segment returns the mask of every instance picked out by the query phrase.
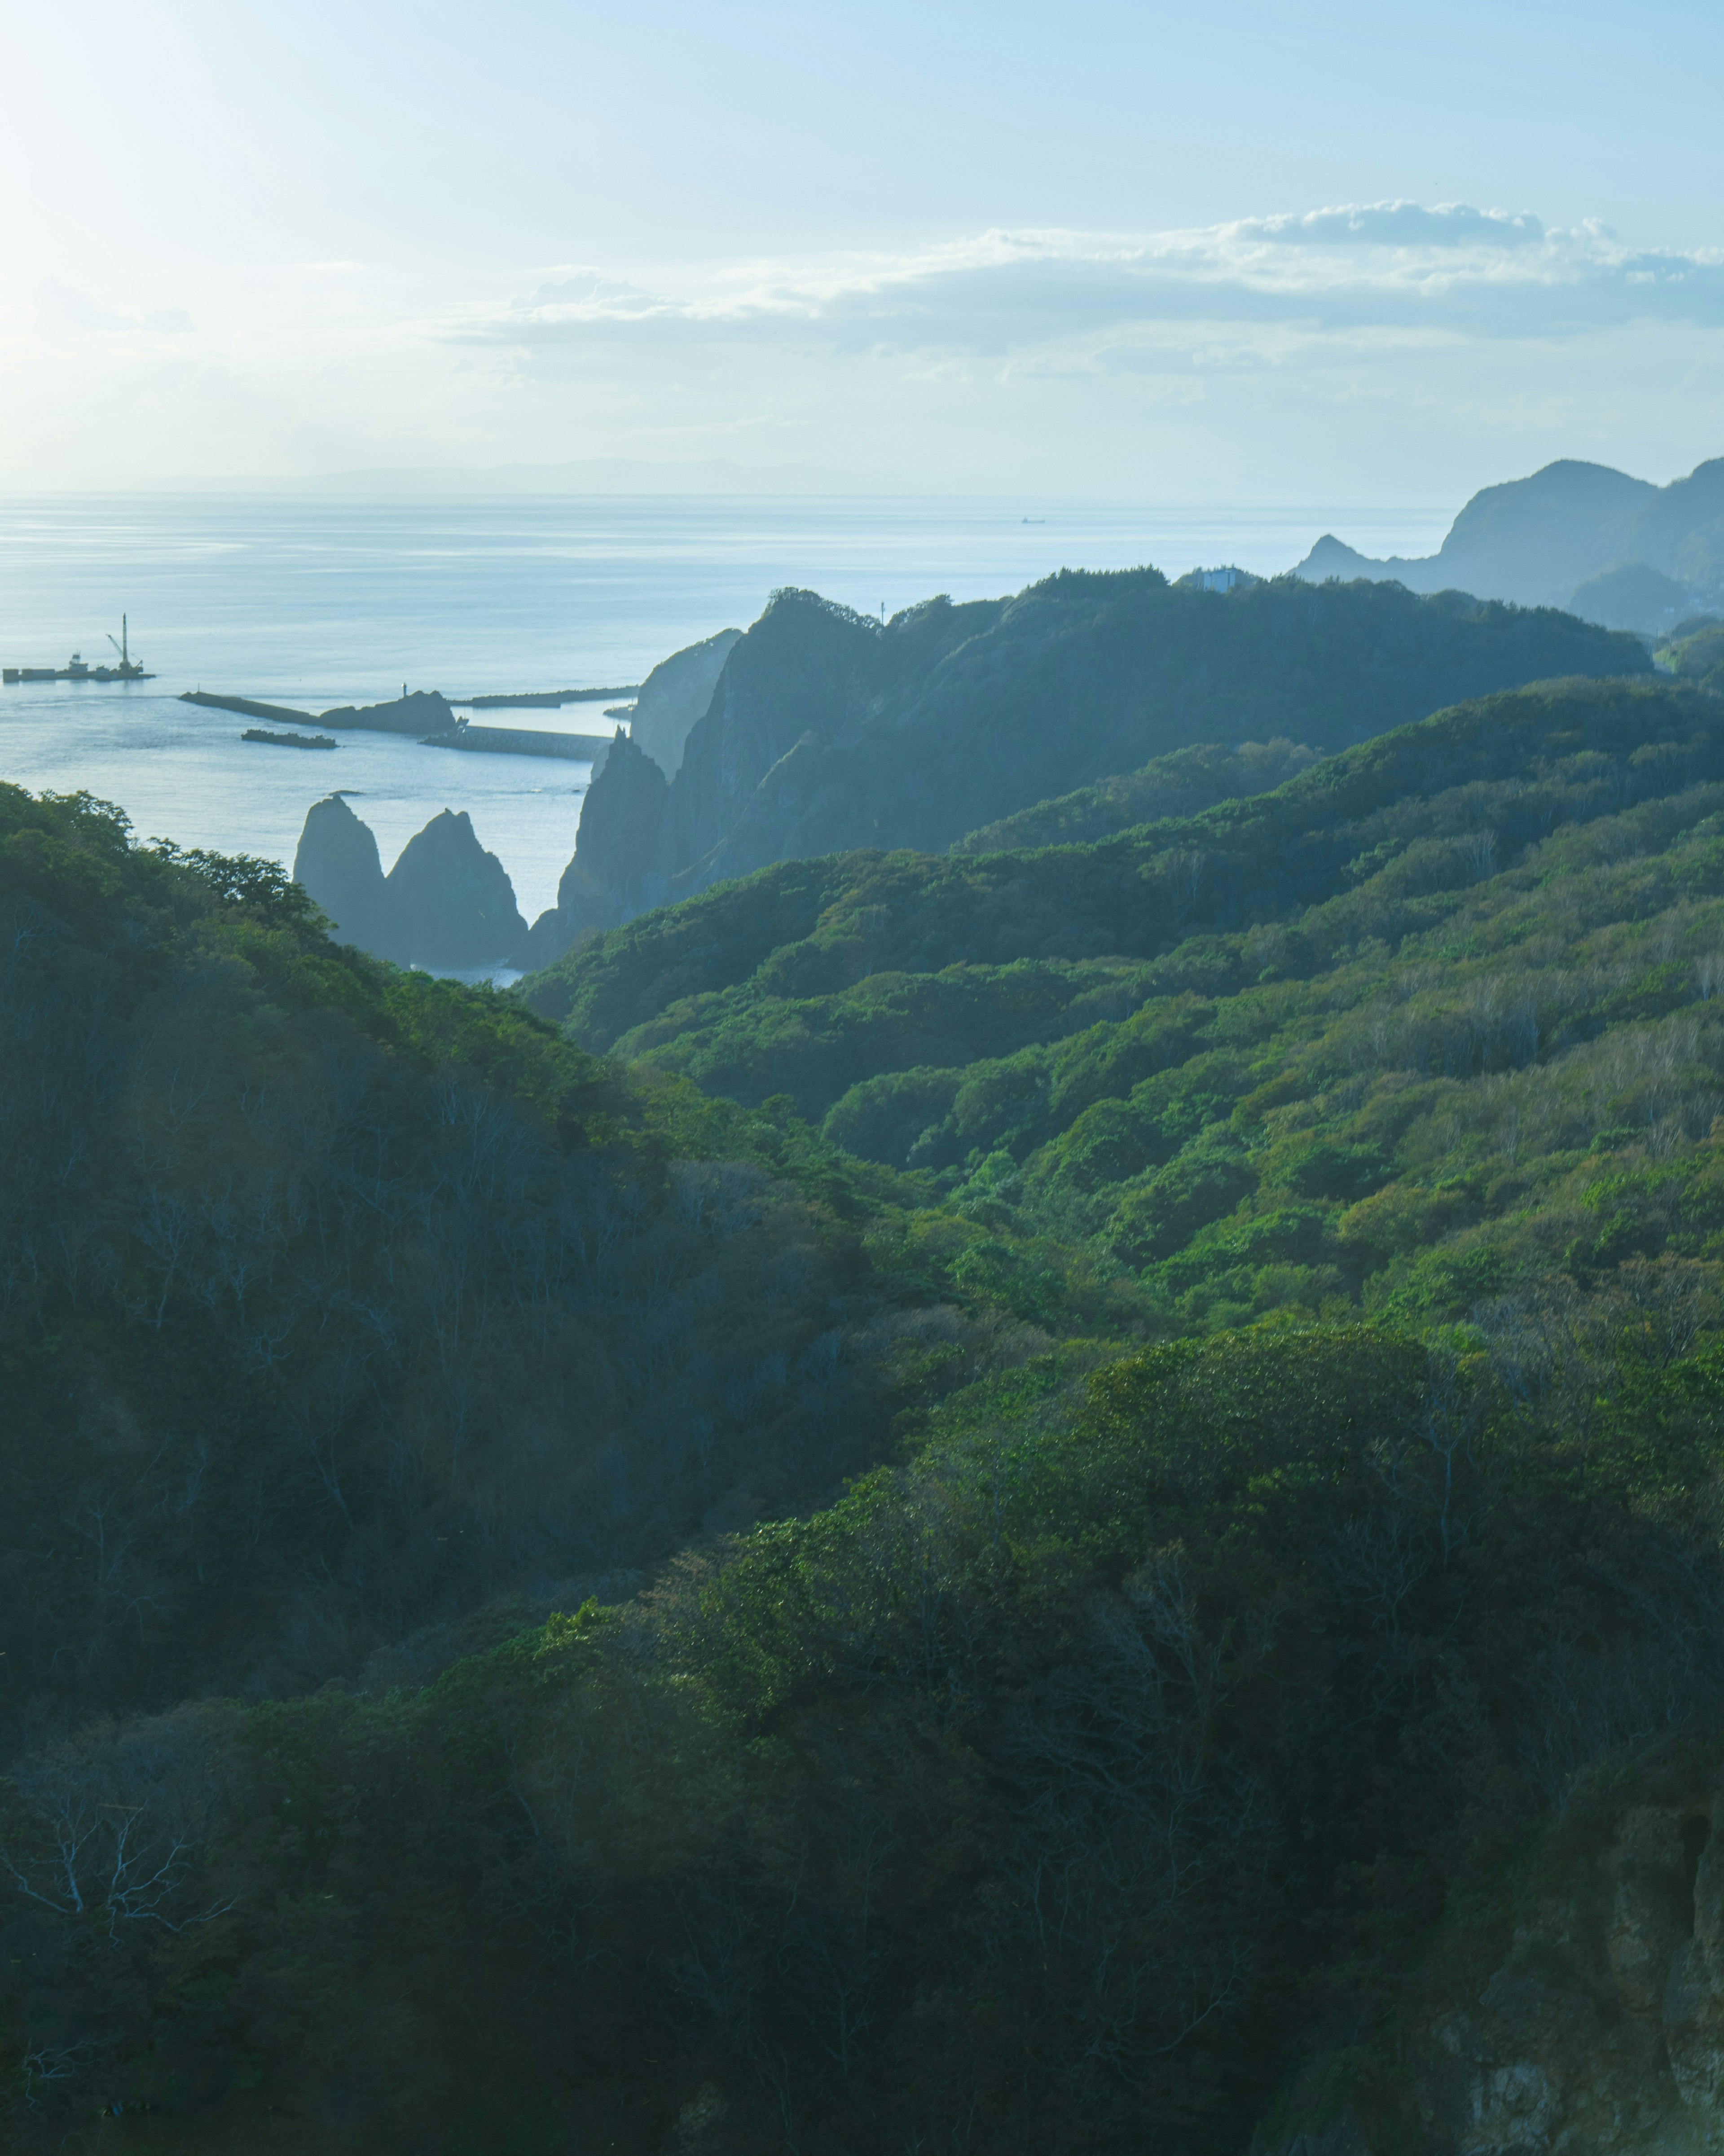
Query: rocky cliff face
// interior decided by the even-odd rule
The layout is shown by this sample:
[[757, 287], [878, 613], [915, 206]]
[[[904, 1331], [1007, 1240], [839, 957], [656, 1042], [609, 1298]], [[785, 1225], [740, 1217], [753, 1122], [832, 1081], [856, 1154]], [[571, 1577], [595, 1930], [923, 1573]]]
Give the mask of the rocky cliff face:
[[707, 710], [724, 665], [742, 633], [729, 628], [668, 658], [653, 670], [641, 686], [630, 724], [630, 737], [654, 761], [668, 778], [680, 769], [689, 732]]
[[417, 691], [390, 701], [364, 707], [341, 706], [320, 715], [321, 724], [336, 728], [372, 730], [408, 734], [418, 737], [454, 727], [454, 714], [440, 691]]
[[[693, 889], [782, 857], [777, 839], [818, 791], [819, 752], [859, 718], [878, 692], [879, 649], [886, 634], [880, 624], [803, 591], [780, 593], [730, 656], [706, 712], [691, 733], [670, 800], [670, 834], [663, 865]], [[690, 884], [686, 871], [710, 859], [711, 870]], [[798, 749], [803, 769], [792, 777], [785, 767]], [[796, 850], [831, 851], [828, 845]]]
[[661, 864], [665, 844], [664, 817], [670, 788], [659, 766], [620, 727], [584, 798], [575, 854], [559, 881], [557, 905], [540, 916], [517, 949], [512, 963], [529, 969], [552, 963], [585, 931], [612, 927], [664, 901], [669, 882]]
[[780, 593], [747, 636], [735, 636], [706, 710], [689, 734], [677, 775], [670, 784], [638, 738], [620, 733], [583, 806], [575, 855], [560, 885], [558, 908], [536, 922], [521, 962], [532, 968], [552, 963], [585, 928], [611, 927], [690, 891], [779, 857], [777, 829], [798, 782], [784, 767], [799, 745], [805, 764], [828, 732], [856, 713], [872, 693], [871, 664], [882, 626], [808, 593]]
[[574, 892], [613, 899], [618, 917], [625, 918], [664, 901], [668, 880], [660, 858], [664, 844], [664, 815], [670, 789], [658, 764], [619, 728], [603, 768], [586, 796], [574, 861], [564, 879]]
[[373, 834], [339, 796], [331, 796], [310, 808], [295, 855], [295, 879], [333, 920], [338, 938], [401, 964], [454, 970], [504, 963], [527, 935], [508, 875], [497, 858], [482, 848], [466, 813], [443, 812], [410, 841], [386, 879]]
[[[1414, 1999], [1392, 2067], [1347, 2054], [1308, 2075], [1309, 2086], [1325, 2085], [1327, 2098], [1298, 2130], [1259, 2136], [1257, 2156], [1378, 2156], [1404, 2150], [1431, 2156], [1558, 2156], [1598, 2148], [1615, 2156], [1680, 2156], [1724, 2143], [1724, 1789], [1706, 1786], [1683, 1798], [1622, 1808], [1600, 1848], [1545, 1876], [1517, 1909], [1506, 1949], [1490, 1965], [1448, 1969], [1440, 1956], [1414, 1983]], [[1399, 2085], [1399, 2101], [1382, 2102], [1383, 2088]]]
[[374, 835], [338, 793], [313, 804], [308, 814], [295, 855], [293, 877], [331, 919], [338, 940], [377, 952], [387, 939], [388, 906], [385, 880]]

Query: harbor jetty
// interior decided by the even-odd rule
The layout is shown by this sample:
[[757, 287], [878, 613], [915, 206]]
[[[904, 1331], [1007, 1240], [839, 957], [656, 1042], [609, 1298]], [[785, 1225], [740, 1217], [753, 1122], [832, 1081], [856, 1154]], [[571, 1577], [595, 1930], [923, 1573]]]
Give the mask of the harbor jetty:
[[593, 778], [597, 778], [612, 745], [609, 737], [555, 733], [534, 730], [478, 726], [459, 720], [454, 726], [422, 738], [422, 746], [474, 752], [511, 753], [543, 757], [593, 763]]
[[[245, 698], [198, 690], [182, 693], [181, 701], [307, 730], [321, 726], [336, 729], [411, 733], [419, 745], [469, 752], [524, 755], [591, 763], [595, 778], [608, 754], [612, 736], [579, 734], [484, 726], [454, 716], [447, 700], [435, 692], [417, 692], [391, 703], [366, 707], [340, 707], [318, 714]], [[250, 729], [241, 738], [305, 744], [305, 736], [287, 736]]]
[[295, 726], [311, 726], [318, 723], [317, 715], [248, 699], [197, 690], [182, 692], [179, 701], [249, 716], [287, 722]]
[[498, 693], [449, 699], [452, 703], [468, 709], [529, 708], [555, 708], [569, 702], [595, 701], [637, 696], [639, 687], [634, 685], [582, 688], [534, 692]]

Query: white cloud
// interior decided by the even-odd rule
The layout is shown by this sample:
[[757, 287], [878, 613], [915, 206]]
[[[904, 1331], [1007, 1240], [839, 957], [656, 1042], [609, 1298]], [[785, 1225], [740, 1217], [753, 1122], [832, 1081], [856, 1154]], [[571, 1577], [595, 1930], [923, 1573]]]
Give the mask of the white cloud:
[[1542, 222], [1529, 213], [1511, 213], [1497, 210], [1480, 211], [1463, 204], [1440, 204], [1430, 208], [1406, 200], [1363, 206], [1353, 205], [1239, 222], [1224, 229], [1242, 237], [1258, 237], [1277, 244], [1303, 244], [1443, 247], [1469, 245], [1491, 248], [1518, 247], [1545, 239]]
[[35, 311], [38, 330], [51, 336], [141, 330], [157, 334], [182, 334], [194, 331], [196, 325], [183, 307], [157, 311], [140, 317], [105, 309], [80, 291], [49, 277], [39, 283], [35, 292]]
[[51, 335], [74, 334], [133, 327], [129, 318], [102, 309], [83, 294], [52, 279], [43, 279], [34, 295], [38, 327]]
[[1143, 236], [996, 230], [909, 254], [753, 265], [644, 283], [593, 270], [562, 272], [529, 296], [443, 326], [449, 339], [540, 349], [644, 341], [668, 345], [767, 341], [807, 348], [1005, 355], [1167, 325], [1213, 324], [1325, 333], [1378, 330], [1490, 337], [1562, 337], [1643, 321], [1724, 326], [1724, 250], [1636, 250], [1598, 224], [1549, 230], [1532, 213], [1397, 202], [1335, 208]]
[[843, 487], [1144, 490], [1162, 499], [1461, 499], [1471, 485], [1566, 454], [1666, 475], [1716, 450], [1724, 427], [1724, 254], [1634, 249], [1599, 225], [1553, 230], [1527, 212], [1388, 202], [1142, 234], [1002, 228], [901, 251], [648, 268], [640, 259], [514, 268], [475, 300], [475, 268], [328, 259], [210, 264], [45, 263], [16, 284], [0, 334], [10, 393], [0, 414], [0, 473], [300, 473], [399, 466], [736, 458], [752, 470], [803, 463]]
[[575, 268], [556, 271], [557, 282], [543, 284], [530, 297], [511, 303], [513, 311], [526, 311], [586, 305], [598, 306], [650, 300], [651, 295], [631, 283], [610, 277], [598, 270]]

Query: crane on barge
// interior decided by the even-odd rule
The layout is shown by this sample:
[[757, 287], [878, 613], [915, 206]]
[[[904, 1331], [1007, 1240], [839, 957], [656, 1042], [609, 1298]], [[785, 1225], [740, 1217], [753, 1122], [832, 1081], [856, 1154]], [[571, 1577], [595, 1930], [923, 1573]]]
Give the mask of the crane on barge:
[[107, 635], [119, 655], [119, 665], [90, 666], [75, 651], [65, 668], [6, 667], [0, 670], [0, 677], [6, 684], [68, 680], [100, 683], [146, 680], [156, 678], [145, 670], [140, 663], [131, 660], [129, 654], [129, 624], [127, 616], [122, 613], [122, 637], [118, 641]]

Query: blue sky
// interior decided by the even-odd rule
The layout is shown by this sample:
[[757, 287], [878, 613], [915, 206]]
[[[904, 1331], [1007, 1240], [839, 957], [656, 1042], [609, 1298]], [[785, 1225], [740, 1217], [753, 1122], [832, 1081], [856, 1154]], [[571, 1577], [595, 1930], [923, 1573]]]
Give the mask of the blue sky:
[[18, 485], [623, 459], [732, 470], [739, 483], [1108, 496], [1189, 503], [1443, 504], [1561, 454], [1598, 458], [1663, 480], [1724, 448], [1724, 8], [1702, 5], [1272, 6], [575, 6], [64, 0], [8, 8], [0, 236], [0, 480]]

